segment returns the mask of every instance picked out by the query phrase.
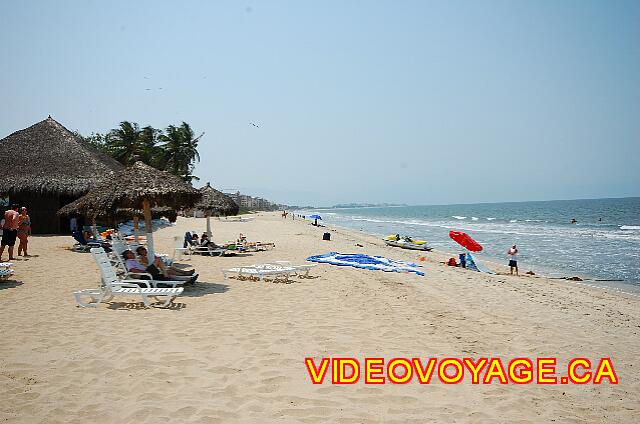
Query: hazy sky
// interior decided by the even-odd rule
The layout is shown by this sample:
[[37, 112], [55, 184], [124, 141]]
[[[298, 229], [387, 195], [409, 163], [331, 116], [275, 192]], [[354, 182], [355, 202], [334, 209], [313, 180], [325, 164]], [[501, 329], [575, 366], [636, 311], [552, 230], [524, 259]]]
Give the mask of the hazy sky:
[[284, 203], [322, 205], [340, 202], [393, 202], [425, 204], [633, 196], [640, 195], [640, 1], [325, 1], [154, 1], [2, 1], [0, 10], [0, 138], [52, 115], [67, 128], [85, 133], [108, 131], [124, 119], [160, 128], [186, 121], [198, 132], [205, 132], [200, 147], [202, 160], [195, 174], [220, 189], [235, 189]]

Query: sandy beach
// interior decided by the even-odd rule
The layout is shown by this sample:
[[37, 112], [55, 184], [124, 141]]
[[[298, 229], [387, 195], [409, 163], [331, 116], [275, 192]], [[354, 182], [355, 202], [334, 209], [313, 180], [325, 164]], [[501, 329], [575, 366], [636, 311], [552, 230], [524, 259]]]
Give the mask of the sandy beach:
[[[247, 222], [213, 220], [213, 239], [217, 242], [233, 240], [242, 232], [251, 241], [275, 242], [274, 250], [229, 257], [194, 257], [183, 263], [195, 266], [200, 275], [199, 283], [187, 289], [171, 309], [143, 308], [140, 303], [120, 298], [92, 309], [77, 308], [72, 293], [78, 289], [98, 287], [99, 273], [90, 255], [70, 251], [71, 236], [35, 236], [30, 239], [30, 253], [38, 256], [15, 261], [15, 281], [0, 281], [2, 341], [0, 345], [0, 421], [16, 423], [157, 422], [209, 423], [284, 422], [398, 423], [417, 422], [518, 422], [635, 423], [640, 421], [640, 297], [539, 277], [494, 276], [444, 266], [441, 262], [451, 255], [437, 252], [425, 253], [424, 277], [318, 264], [307, 279], [294, 278], [290, 284], [223, 279], [222, 268], [281, 260], [303, 265], [306, 257], [331, 251], [365, 253], [413, 261], [423, 254], [385, 246], [382, 241], [363, 233], [333, 228], [317, 228], [302, 220], [283, 220], [277, 213], [260, 213]], [[620, 384], [552, 385], [446, 384], [366, 385], [362, 382], [353, 385], [311, 384], [303, 358], [342, 357], [439, 357], [557, 357], [560, 365], [573, 357], [612, 358]], [[155, 232], [156, 251], [172, 254], [174, 236], [205, 229], [205, 219], [179, 218], [177, 224]], [[324, 231], [331, 232], [331, 241], [322, 241]]]

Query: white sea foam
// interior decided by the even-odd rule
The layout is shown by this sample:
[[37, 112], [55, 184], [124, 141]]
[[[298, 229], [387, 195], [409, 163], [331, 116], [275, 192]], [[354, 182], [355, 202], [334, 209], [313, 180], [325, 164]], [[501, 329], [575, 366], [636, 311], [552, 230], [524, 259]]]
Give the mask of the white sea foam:
[[[389, 210], [388, 214], [383, 211], [373, 214], [331, 210], [330, 213], [337, 213], [332, 221], [356, 229], [360, 229], [377, 235], [396, 234], [410, 234], [418, 238], [429, 239], [433, 246], [444, 251], [452, 249], [453, 242], [447, 237], [450, 230], [465, 231], [485, 246], [486, 256], [502, 259], [504, 255], [504, 247], [516, 243], [521, 247], [524, 269], [530, 263], [542, 269], [556, 270], [561, 275], [586, 273], [602, 278], [614, 278], [636, 282], [640, 282], [637, 266], [633, 260], [640, 252], [640, 223], [634, 220], [633, 213], [625, 215], [619, 222], [627, 221], [626, 225], [596, 222], [599, 215], [595, 214], [595, 219], [582, 219], [581, 225], [568, 225], [565, 212], [549, 208], [548, 216], [529, 215], [527, 220], [527, 209], [509, 209], [512, 205], [507, 205], [505, 211], [495, 209], [496, 218], [493, 210], [484, 210], [485, 217], [450, 215], [452, 209], [433, 208], [433, 213], [428, 207], [423, 214], [420, 208], [406, 210], [406, 214]], [[461, 207], [458, 212], [472, 212]], [[512, 220], [509, 215], [519, 217]]]

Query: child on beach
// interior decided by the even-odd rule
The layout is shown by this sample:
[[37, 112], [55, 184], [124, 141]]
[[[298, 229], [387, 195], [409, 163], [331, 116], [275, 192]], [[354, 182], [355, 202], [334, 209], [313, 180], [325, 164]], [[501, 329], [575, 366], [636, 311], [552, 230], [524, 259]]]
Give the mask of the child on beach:
[[519, 275], [518, 272], [517, 258], [518, 250], [516, 245], [514, 245], [508, 250], [509, 260], [510, 274], [513, 275], [513, 272], [515, 268], [515, 276]]

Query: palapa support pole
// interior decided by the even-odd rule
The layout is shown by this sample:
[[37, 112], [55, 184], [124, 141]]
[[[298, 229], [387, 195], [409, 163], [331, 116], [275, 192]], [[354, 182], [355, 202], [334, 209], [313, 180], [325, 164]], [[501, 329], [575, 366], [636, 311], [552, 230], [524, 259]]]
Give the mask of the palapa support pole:
[[134, 214], [133, 220], [134, 228], [134, 239], [136, 244], [138, 243], [139, 229], [139, 218], [138, 216]]
[[150, 203], [147, 199], [143, 199], [143, 208], [145, 223], [145, 229], [146, 233], [147, 243], [148, 258], [150, 258], [150, 261], [153, 261], [154, 255], [153, 244], [152, 227], [152, 223], [151, 208]]
[[95, 240], [97, 240], [98, 239], [97, 234], [96, 222], [96, 218], [94, 217], [93, 217], [91, 230]]
[[210, 220], [211, 215], [210, 211], [207, 210], [205, 213], [206, 215], [206, 221], [207, 227], [206, 232], [209, 239], [210, 241], [212, 237], [212, 236]]

